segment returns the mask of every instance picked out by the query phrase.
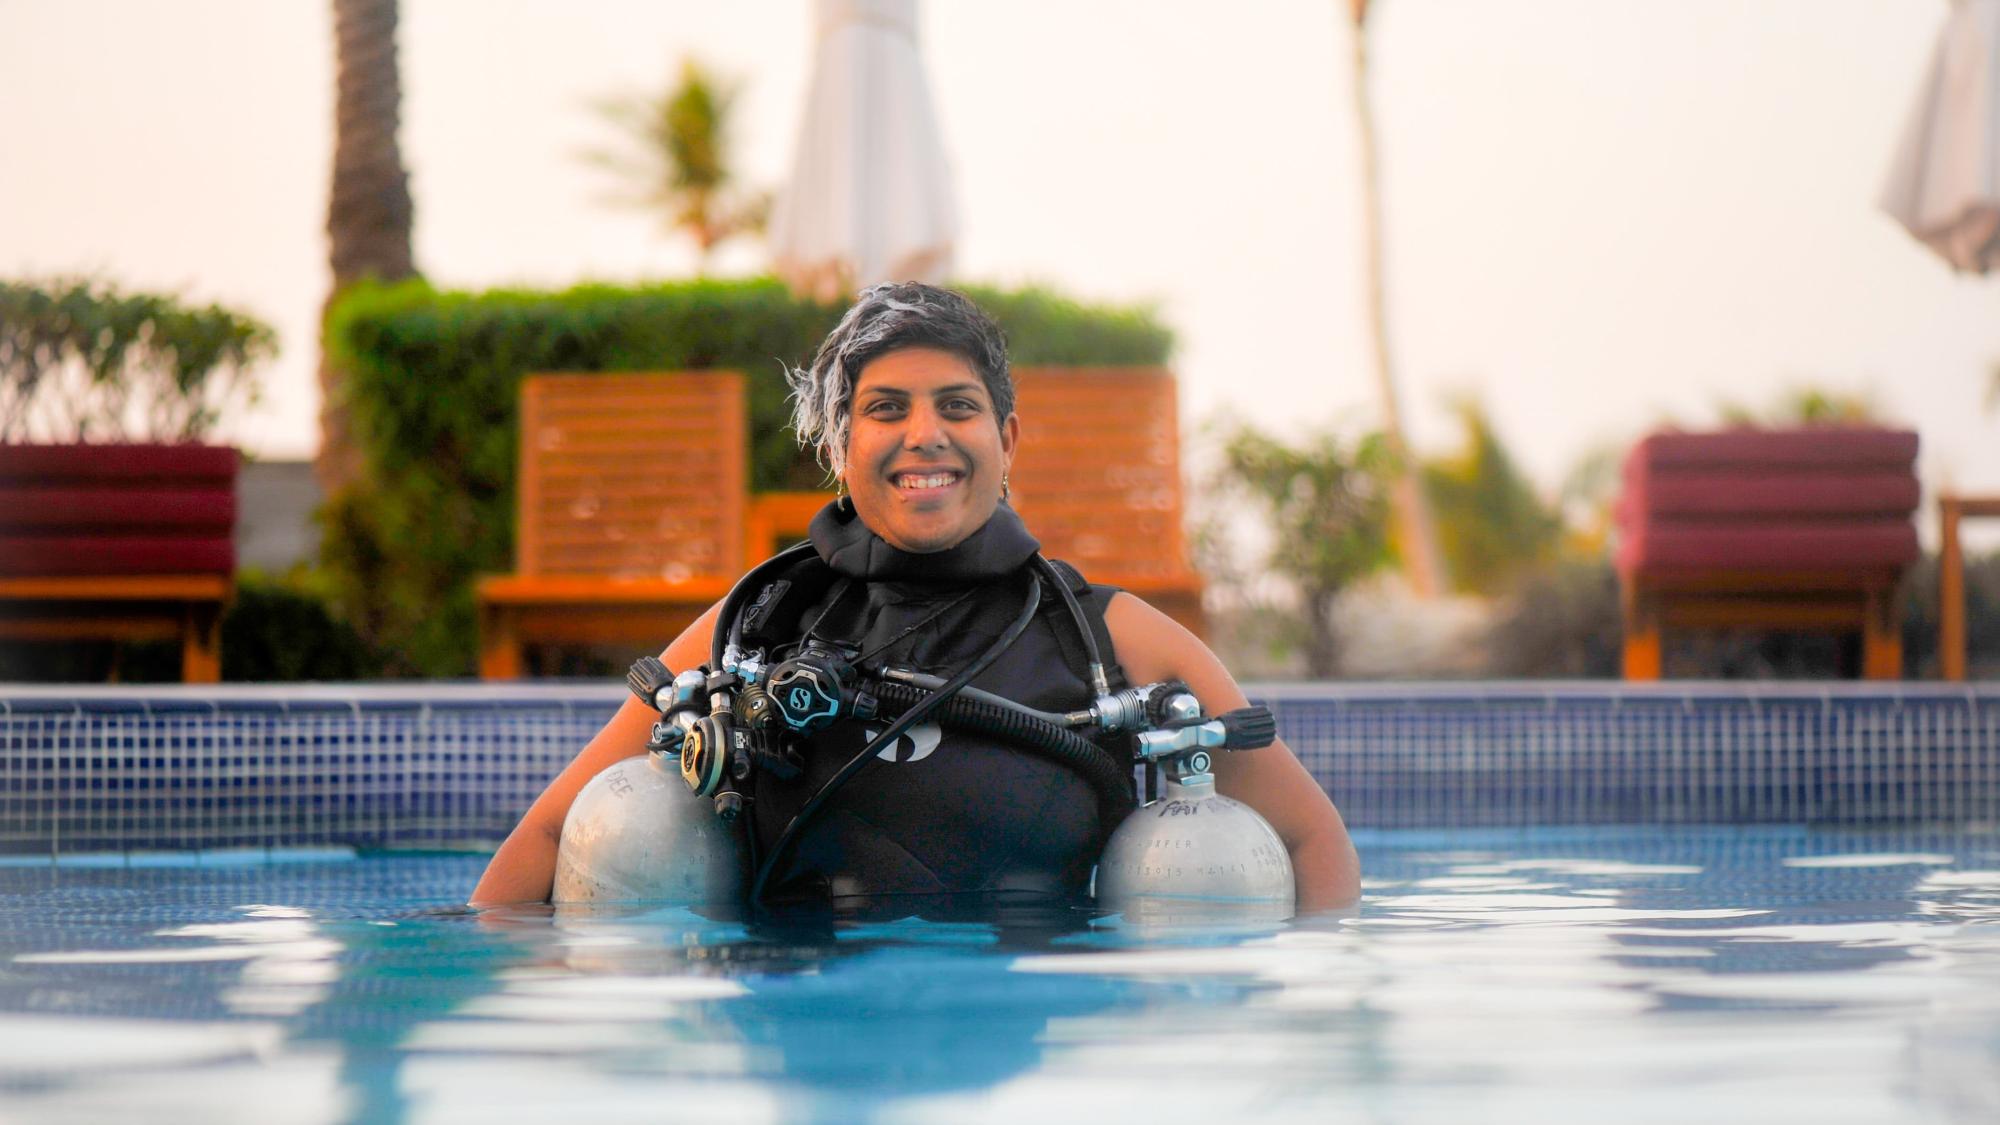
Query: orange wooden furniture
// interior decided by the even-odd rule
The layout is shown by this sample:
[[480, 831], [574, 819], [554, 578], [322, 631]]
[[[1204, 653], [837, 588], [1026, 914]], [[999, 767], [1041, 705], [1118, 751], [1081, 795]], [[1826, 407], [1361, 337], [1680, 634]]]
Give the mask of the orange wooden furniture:
[[725, 594], [745, 568], [747, 464], [745, 387], [742, 375], [731, 372], [536, 375], [522, 385], [515, 574], [482, 578], [477, 587], [480, 626], [480, 675], [489, 679], [516, 678], [524, 672], [524, 648], [538, 644], [629, 644], [637, 651], [656, 652]]
[[235, 490], [241, 457], [233, 448], [187, 444], [0, 445], [0, 641], [55, 642], [79, 640], [180, 640], [183, 681], [212, 684], [220, 679], [220, 619], [233, 590]]
[[811, 518], [836, 497], [834, 492], [788, 491], [755, 494], [750, 500], [746, 557], [753, 565], [792, 544], [806, 538]]
[[1964, 563], [1959, 526], [1965, 518], [2000, 518], [2000, 496], [1970, 496], [1946, 494], [1939, 497], [1940, 531], [1939, 612], [1940, 628], [1939, 651], [1941, 677], [1950, 681], [1964, 681], [1967, 673], [1967, 634], [1965, 614]]
[[220, 619], [234, 589], [229, 575], [149, 575], [42, 578], [0, 578], [0, 640], [38, 642], [89, 640], [141, 641], [179, 640], [183, 681], [187, 683], [214, 683], [220, 680]]
[[1901, 676], [1902, 658], [1897, 590], [1902, 573], [1919, 555], [1912, 515], [1920, 496], [1914, 469], [1918, 435], [1905, 431], [1821, 428], [1796, 430], [1653, 434], [1638, 444], [1626, 461], [1618, 518], [1625, 627], [1624, 672], [1627, 679], [1658, 679], [1664, 672], [1663, 635], [1671, 631], [1752, 628], [1860, 633], [1863, 677], [1888, 680]]
[[1119, 586], [1148, 601], [1199, 635], [1206, 635], [1201, 579], [1187, 557], [1180, 472], [1176, 384], [1170, 372], [1157, 368], [1019, 367], [1014, 372], [1023, 435], [1011, 473], [1011, 501], [1048, 557], [1070, 562], [1092, 581]]

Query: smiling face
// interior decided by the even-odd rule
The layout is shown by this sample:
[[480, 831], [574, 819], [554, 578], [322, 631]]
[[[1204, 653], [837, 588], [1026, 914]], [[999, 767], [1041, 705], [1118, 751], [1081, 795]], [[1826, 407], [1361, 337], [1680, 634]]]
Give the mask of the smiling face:
[[855, 385], [844, 478], [858, 517], [889, 545], [911, 553], [930, 553], [953, 547], [986, 523], [999, 503], [1020, 428], [1017, 416], [998, 417], [985, 383], [962, 358], [948, 351], [912, 346], [880, 355], [863, 366]]

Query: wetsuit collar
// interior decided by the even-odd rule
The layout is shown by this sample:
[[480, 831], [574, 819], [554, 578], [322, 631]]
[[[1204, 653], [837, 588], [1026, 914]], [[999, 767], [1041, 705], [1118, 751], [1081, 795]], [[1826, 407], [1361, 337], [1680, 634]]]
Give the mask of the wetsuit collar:
[[1034, 556], [1040, 546], [1011, 507], [1002, 501], [989, 521], [962, 542], [943, 551], [921, 554], [904, 552], [886, 543], [858, 519], [850, 503], [834, 502], [823, 508], [810, 522], [809, 537], [822, 560], [838, 574], [866, 581], [900, 581], [916, 583], [960, 583], [989, 580], [1012, 573]]

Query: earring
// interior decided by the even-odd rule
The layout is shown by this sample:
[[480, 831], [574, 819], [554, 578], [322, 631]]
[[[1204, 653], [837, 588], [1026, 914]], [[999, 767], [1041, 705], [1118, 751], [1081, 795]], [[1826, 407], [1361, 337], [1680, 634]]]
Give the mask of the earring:
[[836, 496], [835, 505], [837, 511], [844, 511], [851, 507], [851, 501], [847, 494], [844, 478], [836, 478]]
[[1002, 499], [1005, 500], [1010, 498], [1011, 493], [1009, 475], [1003, 472], [1002, 491]]

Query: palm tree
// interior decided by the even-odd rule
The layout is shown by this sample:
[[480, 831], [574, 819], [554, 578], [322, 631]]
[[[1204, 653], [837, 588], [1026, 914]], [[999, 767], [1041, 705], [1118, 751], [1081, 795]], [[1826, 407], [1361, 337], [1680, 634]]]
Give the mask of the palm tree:
[[[333, 0], [337, 77], [335, 145], [327, 223], [332, 281], [323, 315], [344, 290], [362, 279], [398, 280], [417, 274], [411, 249], [412, 203], [397, 137], [400, 112], [400, 85], [395, 40], [398, 17], [398, 0]], [[360, 462], [340, 393], [342, 374], [331, 364], [323, 341], [318, 375], [322, 392], [321, 445], [316, 471], [328, 496], [360, 477]]]
[[1418, 596], [1432, 596], [1445, 589], [1446, 575], [1429, 503], [1422, 485], [1419, 466], [1408, 449], [1388, 346], [1383, 275], [1383, 234], [1374, 125], [1369, 97], [1366, 24], [1370, 0], [1348, 0], [1352, 17], [1354, 103], [1357, 119], [1363, 191], [1369, 309], [1369, 329], [1374, 373], [1382, 410], [1382, 428], [1393, 462], [1400, 466], [1392, 486], [1392, 503], [1396, 513], [1406, 574]]
[[600, 100], [596, 108], [625, 138], [627, 145], [621, 150], [598, 149], [584, 153], [587, 160], [625, 180], [635, 191], [623, 201], [660, 212], [670, 228], [686, 232], [696, 243], [704, 273], [717, 244], [738, 235], [762, 232], [772, 203], [768, 193], [742, 189], [736, 180], [730, 132], [740, 86], [717, 75], [692, 57], [683, 60], [678, 81], [656, 96], [624, 95]]

